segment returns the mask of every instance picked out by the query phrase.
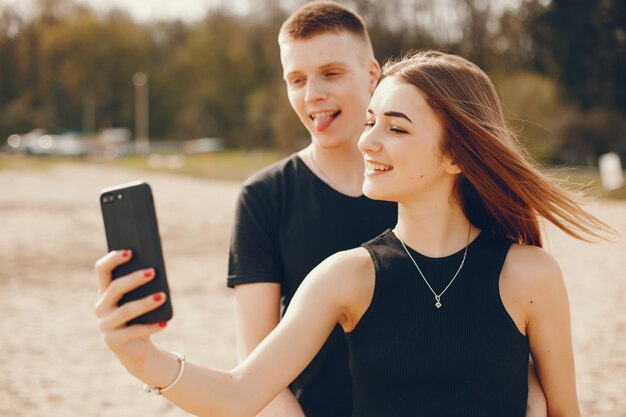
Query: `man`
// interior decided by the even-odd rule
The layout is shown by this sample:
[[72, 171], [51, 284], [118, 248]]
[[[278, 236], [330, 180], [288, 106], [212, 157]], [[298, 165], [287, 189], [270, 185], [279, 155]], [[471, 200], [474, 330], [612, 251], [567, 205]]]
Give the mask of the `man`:
[[[337, 252], [358, 246], [395, 224], [397, 213], [396, 204], [368, 200], [362, 193], [364, 164], [356, 145], [365, 123], [367, 106], [380, 74], [380, 67], [374, 56], [371, 44], [362, 20], [349, 9], [332, 2], [314, 2], [306, 5], [292, 15], [281, 27], [279, 39], [284, 76], [291, 105], [311, 135], [311, 144], [301, 151], [259, 172], [244, 184], [238, 204], [235, 227], [231, 242], [228, 285], [235, 288], [239, 357], [246, 357], [280, 321], [281, 309], [286, 308], [304, 277], [325, 258]], [[348, 369], [347, 347], [341, 329], [336, 328], [320, 353], [295, 382], [259, 415], [266, 416], [349, 417], [351, 413], [351, 381]]]
[[[352, 11], [336, 3], [324, 1], [305, 4], [284, 22], [278, 37], [284, 76], [290, 103], [311, 136], [311, 143], [303, 150], [262, 170], [244, 183], [239, 199], [230, 250], [228, 286], [235, 288], [238, 350], [241, 359], [247, 356], [276, 326], [298, 287], [309, 272], [323, 260], [336, 252], [356, 247], [395, 225], [398, 210], [395, 204], [367, 199], [362, 193], [364, 162], [356, 145], [364, 126], [368, 104], [380, 74], [380, 67], [374, 56], [370, 40], [362, 19]], [[257, 417], [351, 417], [352, 397], [347, 348], [342, 330], [337, 326], [320, 352], [300, 376]]]

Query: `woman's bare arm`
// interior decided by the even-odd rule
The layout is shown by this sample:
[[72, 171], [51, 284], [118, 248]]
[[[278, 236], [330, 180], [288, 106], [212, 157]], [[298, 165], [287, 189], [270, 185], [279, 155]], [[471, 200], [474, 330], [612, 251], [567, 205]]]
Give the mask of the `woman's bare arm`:
[[[363, 256], [355, 257], [349, 251], [332, 256], [312, 271], [297, 291], [286, 314], [277, 327], [241, 364], [231, 371], [219, 371], [187, 362], [183, 379], [163, 395], [181, 408], [198, 415], [207, 416], [255, 416], [301, 372], [317, 353], [337, 323], [344, 324], [354, 322], [352, 315], [355, 293], [348, 277], [356, 277], [364, 269], [370, 268], [371, 260]], [[172, 354], [159, 348], [151, 342], [150, 335], [161, 330], [159, 324], [124, 326], [127, 321], [159, 306], [163, 301], [163, 294], [158, 302], [152, 296], [117, 307], [117, 303], [122, 295], [151, 279], [143, 276], [142, 270], [111, 282], [111, 271], [118, 265], [126, 261], [119, 252], [113, 252], [101, 259], [96, 266], [101, 297], [95, 307], [96, 313], [100, 320], [100, 329], [108, 346], [130, 373], [151, 386], [165, 386], [175, 378], [180, 365]]]
[[529, 341], [531, 353], [547, 401], [547, 413], [548, 417], [569, 416], [581, 416], [577, 398], [569, 306], [567, 294], [560, 268], [554, 258], [545, 251], [537, 247], [521, 245], [514, 245], [511, 249], [505, 265], [507, 274], [517, 291], [516, 302], [511, 304], [514, 311], [518, 311], [525, 322], [525, 326]]

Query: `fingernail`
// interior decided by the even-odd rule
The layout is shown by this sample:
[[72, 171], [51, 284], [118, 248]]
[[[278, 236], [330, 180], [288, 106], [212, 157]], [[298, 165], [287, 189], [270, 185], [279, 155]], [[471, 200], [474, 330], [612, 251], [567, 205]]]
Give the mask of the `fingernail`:
[[156, 302], [158, 302], [162, 300], [163, 296], [161, 293], [155, 293], [153, 296], [153, 300]]
[[123, 250], [121, 255], [122, 255], [123, 258], [126, 258], [130, 256], [130, 251], [128, 250]]
[[152, 268], [148, 268], [143, 271], [143, 276], [146, 278], [148, 278], [152, 276], [153, 275], [153, 271]]
[[167, 322], [160, 322], [158, 323], [159, 327], [163, 328], [167, 326]]

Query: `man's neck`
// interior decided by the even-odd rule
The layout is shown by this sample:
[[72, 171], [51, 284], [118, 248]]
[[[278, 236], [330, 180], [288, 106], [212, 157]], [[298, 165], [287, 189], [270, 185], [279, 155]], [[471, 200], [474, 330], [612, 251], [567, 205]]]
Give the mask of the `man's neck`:
[[362, 194], [362, 187], [364, 176], [364, 164], [362, 155], [355, 144], [347, 144], [344, 147], [324, 148], [313, 143], [306, 148], [299, 152], [299, 156], [304, 160], [307, 165], [320, 179], [339, 192], [351, 196], [358, 196]]

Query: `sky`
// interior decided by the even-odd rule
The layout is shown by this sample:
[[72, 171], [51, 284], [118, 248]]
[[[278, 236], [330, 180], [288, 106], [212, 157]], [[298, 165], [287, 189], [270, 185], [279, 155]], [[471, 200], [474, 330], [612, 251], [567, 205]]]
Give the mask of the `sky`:
[[[181, 19], [189, 21], [200, 19], [204, 17], [208, 8], [226, 4], [233, 10], [237, 12], [245, 12], [248, 4], [250, 0], [74, 0], [78, 3], [88, 4], [95, 9], [105, 11], [113, 8], [117, 8], [128, 11], [134, 18], [140, 21]], [[28, 10], [32, 10], [33, 0], [0, 0], [0, 6], [7, 5], [18, 9], [23, 13], [28, 14]]]
[[[190, 21], [202, 19], [209, 8], [224, 5], [235, 12], [240, 13], [246, 13], [254, 0], [74, 0], [75, 2], [87, 4], [97, 10], [105, 11], [114, 8], [122, 9], [128, 12], [136, 19], [140, 21], [180, 19]], [[16, 8], [26, 16], [36, 0], [0, 0], [0, 7], [6, 5]], [[503, 10], [519, 4], [520, 0], [489, 0], [495, 10]]]

